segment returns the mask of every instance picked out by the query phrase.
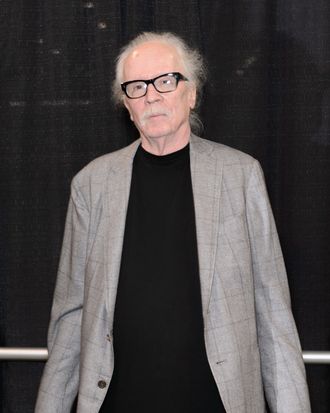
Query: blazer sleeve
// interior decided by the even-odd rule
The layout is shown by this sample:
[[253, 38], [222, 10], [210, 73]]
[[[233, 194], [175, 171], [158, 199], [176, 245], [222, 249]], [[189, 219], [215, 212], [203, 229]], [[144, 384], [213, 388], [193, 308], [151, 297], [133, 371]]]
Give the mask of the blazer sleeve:
[[301, 348], [291, 309], [290, 296], [285, 266], [263, 176], [259, 163], [255, 161], [247, 186], [246, 195], [247, 218], [252, 256], [258, 341], [260, 352], [262, 373], [265, 395], [272, 413], [306, 413], [311, 411]]
[[73, 183], [71, 187], [71, 194], [67, 214], [60, 261], [53, 301], [50, 323], [48, 333], [48, 360], [45, 367], [40, 386], [35, 411], [37, 413], [69, 413], [78, 391], [81, 326], [84, 290], [84, 280], [89, 221], [89, 213], [83, 198]]

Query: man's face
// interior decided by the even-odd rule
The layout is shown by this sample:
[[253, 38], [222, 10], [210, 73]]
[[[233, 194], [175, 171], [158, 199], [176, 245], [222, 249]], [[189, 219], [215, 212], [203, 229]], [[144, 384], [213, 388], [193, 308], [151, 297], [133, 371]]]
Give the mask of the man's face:
[[[189, 121], [189, 116], [190, 110], [195, 106], [196, 92], [195, 88], [190, 82], [180, 81], [175, 91], [166, 93], [161, 93], [156, 90], [153, 85], [149, 84], [146, 95], [137, 99], [130, 99], [124, 95], [124, 103], [130, 114], [131, 119], [139, 131], [142, 138], [154, 139], [165, 137], [175, 138], [183, 134], [190, 132]], [[123, 82], [134, 80], [144, 80], [151, 79], [163, 74], [174, 72], [179, 72], [185, 76], [184, 68], [175, 48], [159, 42], [149, 42], [141, 45], [133, 50], [124, 62], [123, 73]]]

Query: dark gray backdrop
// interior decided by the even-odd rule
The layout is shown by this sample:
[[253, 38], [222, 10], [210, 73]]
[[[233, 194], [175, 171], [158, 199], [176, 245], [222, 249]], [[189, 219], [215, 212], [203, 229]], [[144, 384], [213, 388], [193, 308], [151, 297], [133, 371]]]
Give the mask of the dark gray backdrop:
[[[1, 216], [0, 241], [0, 346], [45, 346], [47, 328], [71, 179], [78, 170], [96, 156], [123, 147], [135, 139], [137, 135], [126, 114], [115, 109], [111, 102], [110, 87], [114, 72], [114, 61], [120, 47], [142, 30], [166, 30], [175, 32], [202, 51], [208, 61], [209, 73], [201, 110], [205, 128], [204, 137], [236, 147], [257, 157], [263, 166], [286, 261], [294, 311], [304, 350], [330, 350], [329, 318], [330, 310], [329, 290], [330, 224], [329, 202], [330, 194], [330, 89], [330, 4], [328, 0], [192, 0], [119, 1], [37, 0], [32, 1], [2, 0], [0, 7], [0, 38], [1, 50], [0, 73], [1, 144], [0, 183]], [[5, 413], [32, 412], [43, 362], [1, 362], [0, 405]], [[313, 412], [324, 413], [330, 411], [330, 366], [307, 366]]]

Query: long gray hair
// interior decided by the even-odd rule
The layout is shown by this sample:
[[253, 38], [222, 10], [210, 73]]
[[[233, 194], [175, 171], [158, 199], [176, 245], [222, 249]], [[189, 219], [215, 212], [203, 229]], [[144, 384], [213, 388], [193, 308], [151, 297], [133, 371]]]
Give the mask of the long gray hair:
[[165, 44], [174, 47], [182, 61], [185, 72], [184, 74], [196, 88], [197, 98], [195, 108], [190, 113], [190, 125], [193, 132], [198, 134], [202, 131], [203, 127], [202, 123], [197, 112], [201, 99], [201, 94], [202, 88], [206, 80], [206, 71], [202, 55], [200, 54], [198, 50], [190, 48], [180, 37], [172, 33], [168, 32], [159, 33], [155, 32], [143, 32], [132, 40], [125, 46], [121, 50], [116, 62], [116, 77], [113, 83], [112, 92], [113, 90], [113, 97], [116, 104], [121, 105], [123, 102], [123, 94], [120, 86], [123, 81], [123, 68], [125, 60], [132, 51], [138, 46], [145, 43], [158, 41]]

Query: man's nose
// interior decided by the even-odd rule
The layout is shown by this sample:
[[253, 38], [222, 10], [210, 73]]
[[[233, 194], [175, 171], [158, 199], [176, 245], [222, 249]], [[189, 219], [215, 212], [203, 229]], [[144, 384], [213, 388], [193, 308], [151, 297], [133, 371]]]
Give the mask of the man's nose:
[[146, 99], [148, 103], [152, 102], [157, 101], [161, 99], [161, 95], [160, 92], [157, 91], [154, 85], [150, 83], [150, 84], [147, 85]]

